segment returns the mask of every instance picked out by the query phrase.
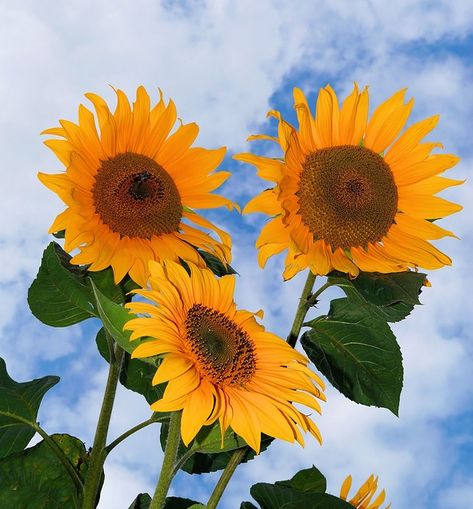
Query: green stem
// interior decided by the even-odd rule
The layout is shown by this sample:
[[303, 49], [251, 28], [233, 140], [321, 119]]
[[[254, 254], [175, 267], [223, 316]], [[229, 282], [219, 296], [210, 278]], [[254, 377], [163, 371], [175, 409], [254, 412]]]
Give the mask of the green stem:
[[[84, 487], [84, 493], [82, 509], [94, 509], [96, 506], [97, 496], [102, 476], [103, 467], [107, 453], [105, 446], [116, 392], [119, 376], [124, 355], [124, 351], [117, 344], [109, 350], [113, 355], [110, 356], [109, 372], [101, 409], [97, 425], [88, 469]], [[109, 344], [113, 344], [113, 340], [108, 333], [106, 333]]]
[[299, 303], [290, 333], [287, 338], [288, 344], [295, 348], [295, 346], [307, 312], [313, 303], [312, 300], [312, 294], [311, 294], [316, 277], [309, 269], [309, 272], [300, 298]]
[[308, 309], [317, 303], [318, 299], [319, 296], [328, 288], [334, 285], [334, 283], [328, 281], [323, 285], [307, 299], [307, 309]]
[[174, 466], [180, 441], [180, 430], [181, 412], [177, 411], [171, 413], [167, 440], [160, 475], [153, 498], [148, 509], [162, 509], [174, 474]]
[[83, 487], [83, 483], [77, 472], [72, 464], [63, 451], [53, 439], [42, 429], [38, 423], [34, 423], [33, 427], [38, 434], [43, 438], [45, 442], [63, 465], [73, 481], [77, 488], [79, 493], [81, 492]]
[[176, 475], [177, 473], [181, 468], [196, 452], [195, 450], [191, 449], [189, 449], [177, 460], [174, 466], [172, 476]]
[[157, 417], [159, 414], [153, 414], [151, 418], [136, 425], [125, 432], [108, 445], [105, 449], [107, 455], [118, 445], [127, 438], [136, 432], [154, 423], [160, 422], [166, 418], [166, 416], [161, 417]]
[[222, 474], [215, 487], [211, 495], [207, 504], [206, 509], [215, 509], [222, 496], [225, 489], [229, 481], [237, 467], [249, 449], [246, 447], [234, 451]]

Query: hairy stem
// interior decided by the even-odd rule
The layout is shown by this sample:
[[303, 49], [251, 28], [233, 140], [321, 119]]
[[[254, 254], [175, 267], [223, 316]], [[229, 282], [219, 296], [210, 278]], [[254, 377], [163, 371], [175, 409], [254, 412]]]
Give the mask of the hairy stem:
[[301, 329], [308, 310], [314, 303], [311, 294], [316, 277], [309, 269], [309, 272], [300, 298], [299, 303], [290, 333], [287, 338], [288, 345], [295, 347]]
[[106, 442], [114, 401], [122, 363], [124, 355], [124, 351], [117, 344], [113, 345], [113, 340], [107, 332], [106, 333], [111, 351], [108, 377], [99, 418], [97, 425], [88, 469], [84, 487], [83, 509], [95, 509], [96, 505], [99, 488], [102, 476], [102, 471], [107, 453], [106, 448]]
[[180, 439], [180, 429], [181, 411], [171, 412], [168, 434], [162, 466], [159, 478], [153, 498], [148, 509], [162, 509], [174, 474], [174, 465], [176, 460]]
[[118, 445], [127, 438], [136, 432], [154, 423], [160, 422], [166, 418], [166, 416], [161, 417], [157, 416], [160, 414], [153, 414], [150, 418], [136, 425], [128, 430], [118, 437], [105, 448], [107, 455]]
[[248, 450], [248, 448], [246, 447], [234, 451], [222, 474], [215, 487], [210, 497], [206, 507], [208, 509], [215, 509], [222, 496], [225, 489], [229, 481], [236, 469], [239, 464], [244, 457]]

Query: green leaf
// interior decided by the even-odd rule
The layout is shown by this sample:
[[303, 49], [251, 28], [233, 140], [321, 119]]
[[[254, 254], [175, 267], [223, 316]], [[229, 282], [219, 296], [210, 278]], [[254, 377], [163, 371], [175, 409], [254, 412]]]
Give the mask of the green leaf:
[[[76, 487], [62, 464], [46, 443], [44, 441], [19, 453], [13, 454], [0, 460], [0, 499], [2, 508], [55, 509], [79, 509], [80, 503]], [[88, 454], [83, 443], [76, 438], [68, 435], [52, 435], [51, 437], [63, 451], [81, 478], [83, 478], [88, 465]]]
[[140, 493], [135, 499], [129, 507], [128, 509], [148, 509], [152, 499], [150, 495], [147, 493]]
[[0, 458], [23, 450], [36, 432], [34, 428], [40, 404], [47, 391], [59, 382], [59, 376], [48, 376], [27, 382], [17, 383], [7, 373], [5, 361], [0, 357]]
[[[158, 357], [156, 367], [139, 359], [132, 359], [130, 355], [126, 352], [123, 361], [119, 379], [122, 385], [127, 388], [144, 396], [148, 403], [150, 404], [162, 398], [166, 384], [160, 384], [156, 386], [152, 386], [152, 379], [161, 360]], [[97, 332], [96, 341], [99, 352], [106, 361], [109, 362], [109, 349], [104, 328], [102, 328]]]
[[351, 400], [366, 405], [373, 405], [387, 408], [397, 415], [403, 377], [402, 358], [399, 346], [387, 323], [372, 315], [364, 308], [345, 298], [332, 300], [328, 316], [317, 319], [309, 323], [312, 329], [303, 334], [301, 343], [309, 358], [327, 378], [331, 384]]
[[[104, 270], [96, 272], [89, 271], [87, 274], [89, 279], [92, 280], [97, 289], [104, 295], [112, 301], [119, 304], [123, 304], [125, 301], [125, 296], [121, 286], [114, 283], [113, 271], [110, 267]], [[93, 290], [91, 287], [91, 296], [93, 296]]]
[[366, 308], [371, 313], [386, 321], [393, 322], [399, 321], [409, 315], [415, 305], [420, 304], [419, 296], [427, 275], [411, 271], [404, 272], [386, 274], [361, 272], [357, 278], [350, 279], [342, 273], [332, 272], [327, 281], [342, 288], [349, 299]]
[[228, 274], [232, 275], [237, 273], [231, 266], [223, 263], [214, 255], [203, 250], [198, 249], [199, 254], [204, 260], [208, 268], [216, 275], [220, 277]]
[[258, 508], [251, 503], [252, 502], [245, 501], [241, 503], [240, 508], [241, 509], [256, 509]]
[[[140, 344], [152, 338], [142, 338], [130, 341], [131, 332], [123, 329], [124, 325], [136, 316], [127, 311], [123, 306], [114, 302], [103, 294], [96, 286], [92, 280], [91, 283], [94, 294], [98, 314], [106, 330], [121, 348], [130, 354]], [[151, 357], [142, 360], [145, 362], [155, 366], [156, 362], [156, 357]]]
[[274, 484], [281, 486], [289, 487], [301, 492], [308, 493], [325, 493], [326, 489], [326, 480], [323, 474], [314, 466], [310, 468], [302, 470], [295, 474], [290, 480], [282, 481], [278, 481]]
[[305, 493], [289, 487], [278, 484], [259, 483], [252, 486], [250, 492], [253, 497], [260, 505], [262, 509], [300, 509], [302, 506], [305, 509], [354, 509], [351, 505], [344, 501], [334, 496], [323, 493]]
[[28, 291], [28, 303], [33, 314], [45, 324], [57, 327], [63, 327], [78, 323], [94, 315], [94, 309], [89, 288], [88, 288], [85, 269], [69, 264], [71, 258], [56, 242], [51, 242], [44, 251], [38, 274]]
[[181, 509], [202, 508], [206, 508], [203, 505], [190, 499], [186, 499], [178, 497], [167, 497], [164, 505], [164, 509]]
[[[190, 474], [199, 474], [213, 472], [224, 469], [230, 460], [235, 450], [230, 450], [230, 451], [214, 453], [202, 453], [198, 452], [192, 455], [181, 468], [181, 469]], [[245, 463], [255, 458], [256, 454], [254, 450], [249, 447], [246, 447], [246, 454], [239, 463]], [[261, 444], [261, 453], [265, 451], [273, 441], [273, 438], [269, 437], [263, 437]]]
[[219, 423], [215, 422], [212, 426], [203, 426], [191, 444], [191, 449], [197, 452], [212, 453], [219, 453], [238, 449], [247, 445], [244, 439], [239, 436], [229, 429], [225, 432], [222, 445], [222, 438]]

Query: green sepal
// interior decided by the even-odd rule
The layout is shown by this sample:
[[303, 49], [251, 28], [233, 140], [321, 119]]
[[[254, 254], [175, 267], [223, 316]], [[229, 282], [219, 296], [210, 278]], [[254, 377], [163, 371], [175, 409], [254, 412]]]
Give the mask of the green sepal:
[[147, 493], [140, 493], [135, 499], [129, 507], [128, 509], [149, 509], [149, 506], [152, 500], [151, 496]]
[[[42, 441], [36, 445], [23, 451], [9, 456], [0, 460], [0, 499], [2, 508], [55, 509], [77, 509], [81, 507], [80, 496], [74, 483], [64, 467], [47, 443]], [[50, 436], [62, 450], [82, 480], [84, 479], [87, 468], [89, 457], [84, 445], [79, 439], [65, 434], [57, 434]]]
[[35, 434], [37, 415], [42, 399], [48, 390], [58, 383], [60, 379], [56, 376], [49, 376], [22, 383], [15, 382], [7, 373], [5, 361], [0, 357], [0, 458], [23, 450]]
[[366, 308], [347, 298], [332, 300], [328, 315], [309, 322], [311, 329], [303, 334], [301, 343], [308, 357], [330, 382], [337, 389], [350, 399], [358, 403], [387, 408], [398, 416], [399, 401], [402, 388], [403, 372], [401, 351], [393, 333], [387, 323], [371, 313]]

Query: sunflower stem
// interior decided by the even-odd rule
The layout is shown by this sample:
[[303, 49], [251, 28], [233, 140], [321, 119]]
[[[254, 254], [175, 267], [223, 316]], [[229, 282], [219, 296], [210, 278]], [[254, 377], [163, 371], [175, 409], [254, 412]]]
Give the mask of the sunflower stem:
[[[100, 487], [103, 467], [107, 453], [106, 447], [106, 442], [117, 386], [123, 358], [125, 353], [116, 343], [110, 350], [113, 355], [110, 356], [109, 371], [104, 395], [101, 409], [97, 425], [88, 469], [84, 487], [83, 509], [93, 509], [96, 507], [97, 497]], [[106, 333], [109, 344], [113, 344], [113, 340], [107, 331]]]
[[164, 416], [160, 417], [158, 413], [153, 413], [153, 415], [148, 419], [136, 425], [128, 430], [118, 437], [106, 447], [106, 451], [107, 455], [117, 446], [123, 441], [133, 434], [142, 429], [152, 424], [160, 422], [168, 417]]
[[247, 452], [249, 448], [245, 447], [244, 448], [238, 449], [234, 451], [222, 474], [215, 487], [210, 497], [206, 506], [206, 509], [215, 509], [222, 496], [225, 489], [229, 481], [237, 467]]
[[287, 338], [288, 345], [295, 347], [307, 312], [312, 305], [314, 305], [316, 298], [320, 295], [321, 291], [311, 294], [315, 281], [316, 277], [309, 269], [309, 272], [300, 298], [299, 303], [291, 330]]
[[174, 474], [174, 466], [180, 441], [180, 430], [181, 412], [177, 411], [171, 413], [168, 433], [162, 466], [159, 478], [153, 498], [148, 509], [162, 509]]

